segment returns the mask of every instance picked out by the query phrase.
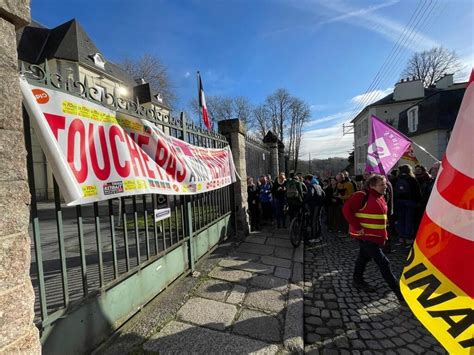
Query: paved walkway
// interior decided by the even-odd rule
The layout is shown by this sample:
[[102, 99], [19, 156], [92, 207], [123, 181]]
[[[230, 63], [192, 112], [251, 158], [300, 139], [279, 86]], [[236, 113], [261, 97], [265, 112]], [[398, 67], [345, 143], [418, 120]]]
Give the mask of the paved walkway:
[[[106, 350], [98, 350], [109, 354], [135, 352], [186, 353], [218, 354], [235, 353], [260, 353], [271, 354], [303, 351], [303, 246], [295, 250], [289, 241], [288, 230], [282, 229], [268, 230], [252, 233], [243, 242], [219, 247], [216, 262], [205, 270], [201, 267], [202, 274], [188, 290], [188, 295], [182, 299], [182, 304], [167, 316], [159, 315], [161, 322], [155, 322], [151, 318], [159, 306], [148, 306], [115, 338]], [[148, 326], [143, 329], [144, 322]]]
[[[218, 354], [225, 353], [283, 353], [304, 351], [310, 354], [428, 354], [445, 353], [438, 343], [416, 319], [408, 308], [400, 307], [394, 295], [387, 287], [373, 263], [369, 263], [366, 273], [366, 280], [377, 287], [377, 292], [369, 294], [352, 289], [351, 278], [358, 247], [357, 242], [323, 232], [323, 242], [312, 247], [293, 249], [290, 243], [287, 229], [267, 229], [261, 232], [253, 233], [243, 242], [227, 241], [196, 265], [202, 276], [182, 278], [148, 305], [122, 328], [107, 344], [96, 352], [101, 354], [184, 353]], [[400, 275], [409, 250], [400, 248], [389, 256], [396, 276]]]
[[[358, 243], [346, 237], [342, 238], [324, 231], [322, 244], [305, 250], [305, 351], [312, 354], [369, 354], [373, 353], [396, 354], [426, 354], [445, 353], [433, 336], [423, 327], [407, 307], [400, 307], [394, 295], [386, 285], [374, 263], [369, 263], [365, 273], [366, 281], [377, 287], [377, 292], [369, 294], [355, 290], [351, 287], [352, 273], [358, 252]], [[395, 251], [387, 255], [392, 263], [392, 269], [397, 277], [401, 274], [409, 249], [395, 246]]]

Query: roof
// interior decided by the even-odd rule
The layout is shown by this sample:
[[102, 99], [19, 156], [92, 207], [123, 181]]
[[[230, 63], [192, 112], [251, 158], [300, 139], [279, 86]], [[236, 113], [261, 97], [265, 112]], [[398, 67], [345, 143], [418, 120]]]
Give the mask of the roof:
[[[351, 123], [353, 123], [360, 114], [362, 112], [366, 109], [373, 107], [379, 106], [383, 106], [387, 105], [392, 104], [404, 103], [412, 101], [418, 101], [423, 99], [423, 97], [407, 99], [405, 100], [394, 100], [393, 97], [393, 92], [379, 100], [371, 104], [366, 106], [361, 112], [360, 111], [352, 121], [351, 119]], [[439, 89], [433, 88], [425, 88], [424, 91], [424, 97], [427, 97], [439, 91]]]
[[33, 64], [38, 64], [42, 63], [46, 60], [55, 58], [78, 62], [95, 70], [103, 73], [125, 83], [130, 86], [134, 86], [135, 82], [131, 76], [124, 70], [107, 60], [103, 69], [95, 65], [92, 56], [100, 51], [77, 21], [73, 19], [50, 30], [36, 22], [32, 22], [29, 26], [24, 27], [17, 32], [18, 54], [20, 60]]
[[[460, 88], [458, 89], [442, 90], [420, 101], [406, 109], [399, 114], [398, 130], [408, 136], [415, 136], [436, 129], [452, 129], [456, 120], [459, 109], [465, 92], [465, 88]], [[416, 132], [408, 132], [408, 118], [407, 111], [416, 106], [418, 106], [418, 126]]]

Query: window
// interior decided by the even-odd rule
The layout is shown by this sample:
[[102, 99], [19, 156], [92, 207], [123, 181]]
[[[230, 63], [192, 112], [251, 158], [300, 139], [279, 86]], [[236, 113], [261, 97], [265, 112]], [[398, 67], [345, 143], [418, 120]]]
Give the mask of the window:
[[95, 54], [90, 56], [93, 60], [95, 65], [100, 68], [102, 69], [106, 69], [104, 67], [106, 62], [105, 61], [104, 57], [99, 53], [95, 53]]
[[418, 124], [418, 106], [412, 108], [407, 111], [408, 123], [408, 131], [410, 132], [414, 132], [417, 130]]

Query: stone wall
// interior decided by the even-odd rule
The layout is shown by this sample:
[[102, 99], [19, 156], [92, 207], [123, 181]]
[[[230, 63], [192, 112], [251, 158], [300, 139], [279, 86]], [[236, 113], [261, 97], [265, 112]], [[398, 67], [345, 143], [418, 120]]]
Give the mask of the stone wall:
[[0, 4], [0, 212], [0, 353], [41, 353], [38, 331], [33, 323], [34, 313], [34, 293], [29, 275], [30, 261], [30, 239], [28, 233], [30, 196], [29, 192], [26, 165], [26, 151], [24, 141], [21, 96], [18, 79], [16, 43], [15, 29], [28, 24], [30, 20], [29, 0], [2, 0]]
[[236, 170], [240, 177], [233, 185], [234, 186], [233, 203], [232, 210], [236, 235], [240, 237], [246, 236], [249, 232], [249, 223], [247, 197], [247, 184], [246, 161], [246, 151], [245, 146], [246, 142], [245, 138], [246, 130], [244, 123], [237, 119], [218, 121], [219, 132], [227, 138], [232, 152]]

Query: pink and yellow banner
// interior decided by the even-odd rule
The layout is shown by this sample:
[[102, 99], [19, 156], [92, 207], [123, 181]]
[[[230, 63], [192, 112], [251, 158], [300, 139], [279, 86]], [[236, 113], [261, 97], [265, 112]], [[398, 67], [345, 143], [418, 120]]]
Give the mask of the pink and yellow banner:
[[400, 281], [402, 293], [413, 312], [423, 324], [451, 354], [474, 354], [474, 177], [474, 146], [472, 138], [474, 131], [474, 85], [472, 80], [466, 90], [453, 131], [424, 215], [415, 242]]
[[230, 148], [216, 149], [197, 147], [166, 134], [151, 122], [116, 112], [102, 106], [68, 94], [47, 88], [32, 86], [24, 78], [20, 78], [21, 87], [25, 106], [28, 112], [37, 137], [52, 169], [67, 205], [81, 204], [129, 195], [152, 193], [169, 195], [174, 194], [195, 194], [220, 188], [235, 182], [235, 169]]

